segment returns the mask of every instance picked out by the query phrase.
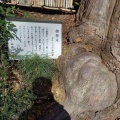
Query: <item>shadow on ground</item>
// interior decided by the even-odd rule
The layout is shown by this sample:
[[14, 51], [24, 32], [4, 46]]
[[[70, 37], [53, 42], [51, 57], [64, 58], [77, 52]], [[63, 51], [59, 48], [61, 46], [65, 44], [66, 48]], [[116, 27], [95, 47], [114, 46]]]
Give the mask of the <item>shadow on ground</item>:
[[36, 79], [33, 84], [33, 92], [37, 97], [38, 98], [34, 101], [34, 105], [29, 109], [21, 113], [21, 114], [18, 120], [71, 120], [71, 119], [68, 113], [66, 112], [68, 111], [65, 111], [63, 106], [58, 103], [54, 100], [53, 95], [51, 92], [52, 83], [51, 80], [43, 77]]

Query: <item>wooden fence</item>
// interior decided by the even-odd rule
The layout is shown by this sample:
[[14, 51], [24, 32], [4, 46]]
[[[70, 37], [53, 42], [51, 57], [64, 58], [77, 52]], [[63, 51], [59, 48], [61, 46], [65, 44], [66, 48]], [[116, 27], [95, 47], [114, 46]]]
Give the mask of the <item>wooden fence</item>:
[[[9, 4], [16, 4], [22, 6], [29, 6], [36, 7], [40, 7], [48, 9], [54, 9], [58, 10], [59, 9], [63, 10], [70, 11], [72, 10], [73, 12], [75, 11], [71, 9], [73, 8], [73, 0], [9, 0], [11, 1], [6, 3]], [[3, 0], [4, 2], [6, 1], [4, 0]]]

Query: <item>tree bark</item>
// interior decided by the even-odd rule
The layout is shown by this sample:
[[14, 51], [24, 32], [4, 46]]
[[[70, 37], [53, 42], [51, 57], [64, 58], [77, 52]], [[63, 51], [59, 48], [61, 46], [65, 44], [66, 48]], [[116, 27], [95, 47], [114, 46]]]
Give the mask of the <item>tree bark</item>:
[[68, 35], [68, 39], [69, 37], [70, 41], [74, 41], [79, 38], [79, 39], [83, 42], [79, 44], [90, 45], [92, 48], [92, 52], [97, 54], [101, 57], [103, 62], [107, 67], [110, 71], [111, 71], [116, 75], [116, 79], [118, 88], [116, 101], [115, 102], [119, 99], [120, 99], [120, 0], [81, 0], [79, 9], [76, 15], [76, 21], [75, 25], [70, 31]]
[[[113, 41], [119, 41], [120, 35], [120, 1], [118, 0], [100, 0], [102, 1], [96, 0], [81, 0], [80, 6], [78, 12], [76, 16], [76, 26], [80, 28], [78, 32], [79, 32], [80, 36], [83, 40], [88, 39], [89, 39], [91, 35], [93, 39], [99, 38], [99, 43], [101, 43], [102, 44], [98, 44], [101, 46], [100, 48], [103, 48], [105, 52], [110, 53], [111, 53], [111, 44], [115, 42]], [[119, 55], [118, 54], [117, 59], [120, 61]], [[105, 45], [103, 46], [100, 45]], [[115, 57], [113, 54], [112, 55]], [[85, 35], [86, 33], [86, 37]]]
[[117, 81], [118, 85], [118, 98], [120, 98], [120, 74], [119, 76], [120, 72], [120, 0], [81, 0], [79, 9], [76, 15], [76, 21], [74, 29], [73, 27], [70, 34], [68, 34], [70, 39], [74, 39], [71, 36], [72, 32], [76, 37], [77, 36], [81, 38], [84, 44], [89, 44], [92, 46], [94, 54], [95, 53], [96, 53], [102, 57], [103, 61], [109, 69], [110, 70], [116, 74]]
[[[108, 32], [107, 37], [106, 46], [104, 50], [103, 56], [105, 56], [105, 55], [109, 53], [109, 55], [108, 59], [105, 59], [109, 65], [112, 63], [112, 65], [111, 69], [116, 75], [116, 77], [118, 85], [118, 94], [117, 99], [120, 99], [120, 0], [116, 0], [116, 2], [114, 6], [113, 12], [112, 14], [110, 23]], [[106, 57], [102, 57], [104, 58]], [[110, 60], [111, 58], [111, 61]]]
[[76, 24], [78, 24], [80, 22], [87, 24], [88, 28], [95, 34], [92, 35], [97, 35], [103, 39], [105, 39], [105, 37], [107, 37], [110, 21], [112, 14], [116, 1], [117, 0], [112, 1], [114, 0], [82, 0], [80, 6], [79, 10], [76, 17], [77, 17], [76, 20]]

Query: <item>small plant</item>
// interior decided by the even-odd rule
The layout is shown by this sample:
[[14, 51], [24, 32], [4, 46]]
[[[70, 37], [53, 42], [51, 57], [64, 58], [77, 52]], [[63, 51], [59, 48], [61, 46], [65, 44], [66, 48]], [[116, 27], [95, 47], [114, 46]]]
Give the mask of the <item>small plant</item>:
[[6, 17], [14, 17], [14, 7], [10, 8], [11, 7], [6, 8], [4, 5], [4, 4], [0, 6], [0, 50], [2, 53], [4, 48], [4, 52], [7, 52], [7, 47], [8, 45], [7, 44], [9, 39], [14, 37], [14, 36], [16, 32], [13, 28], [16, 26], [10, 22], [6, 20]]
[[31, 18], [31, 16], [29, 14], [25, 13], [23, 17], [26, 18]]
[[81, 0], [74, 0], [73, 4], [73, 8], [75, 9], [79, 9], [78, 8], [80, 4]]
[[19, 71], [23, 77], [23, 79], [25, 80], [24, 82], [28, 85], [26, 86], [30, 88], [31, 86], [32, 88], [32, 84], [35, 79], [38, 79], [43, 77], [48, 79], [51, 80], [52, 80], [53, 73], [55, 69], [55, 67], [52, 60], [47, 58], [42, 58], [36, 54], [35, 54], [31, 56], [25, 56], [24, 59], [19, 62], [17, 66], [18, 66]]

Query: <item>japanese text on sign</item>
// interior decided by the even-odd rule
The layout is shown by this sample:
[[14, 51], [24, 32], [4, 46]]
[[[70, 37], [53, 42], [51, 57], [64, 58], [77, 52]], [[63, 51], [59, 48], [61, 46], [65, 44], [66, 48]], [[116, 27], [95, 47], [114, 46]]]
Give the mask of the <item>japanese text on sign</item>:
[[32, 54], [30, 53], [35, 53], [41, 56], [48, 56], [50, 58], [54, 59], [59, 58], [57, 57], [61, 55], [62, 37], [62, 24], [60, 23], [44, 23], [32, 22], [16, 21], [12, 21], [16, 27], [17, 28], [17, 32], [16, 33], [17, 37], [14, 37], [14, 39], [10, 39], [8, 43], [9, 51], [12, 56], [16, 56], [16, 57], [12, 59], [20, 59], [22, 56]]

